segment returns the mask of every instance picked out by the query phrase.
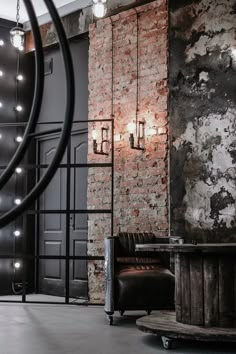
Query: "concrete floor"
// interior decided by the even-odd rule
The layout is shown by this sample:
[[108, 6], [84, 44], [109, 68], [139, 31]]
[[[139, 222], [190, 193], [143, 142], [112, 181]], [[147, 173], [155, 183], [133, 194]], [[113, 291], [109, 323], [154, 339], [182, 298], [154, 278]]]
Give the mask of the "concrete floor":
[[[26, 301], [43, 302], [54, 302], [65, 303], [65, 298], [63, 297], [54, 296], [41, 294], [27, 294], [26, 297]], [[11, 302], [18, 301], [22, 301], [22, 295], [7, 295], [3, 296], [0, 296], [0, 301], [13, 301]], [[70, 303], [85, 303], [86, 301], [87, 300], [80, 299], [70, 298]]]
[[[108, 325], [105, 318], [102, 307], [88, 307], [57, 305], [3, 304], [0, 304], [0, 347], [1, 354], [114, 354], [123, 354], [128, 353], [139, 354], [163, 354], [168, 352], [162, 348], [161, 340], [154, 336], [143, 333], [136, 329], [135, 322], [136, 316], [131, 315], [121, 318], [117, 316], [112, 327]], [[229, 345], [191, 342], [179, 342], [177, 348], [170, 351], [170, 353], [205, 354], [217, 353], [221, 354], [232, 353], [236, 353], [236, 345], [228, 344]]]

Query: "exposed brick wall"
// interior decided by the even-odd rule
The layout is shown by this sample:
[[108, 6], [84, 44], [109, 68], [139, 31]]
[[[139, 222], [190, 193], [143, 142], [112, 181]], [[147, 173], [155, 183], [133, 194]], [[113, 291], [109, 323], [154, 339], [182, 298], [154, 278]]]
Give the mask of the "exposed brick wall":
[[[168, 20], [167, 4], [166, 0], [158, 0], [135, 9], [126, 11], [112, 17], [101, 20], [90, 26], [89, 79], [89, 119], [109, 119], [112, 115], [112, 68], [113, 66], [113, 77], [115, 136], [115, 159], [114, 202], [115, 211], [114, 220], [114, 235], [121, 231], [152, 231], [161, 236], [168, 234], [168, 114], [167, 109], [168, 93], [167, 72], [168, 50], [167, 46]], [[88, 184], [88, 208], [110, 208], [110, 173], [108, 168], [90, 169]], [[138, 71], [139, 83], [139, 107], [138, 118], [145, 122], [145, 152], [129, 149], [129, 134], [127, 130], [127, 123], [135, 121], [136, 105], [137, 73], [137, 12], [139, 18], [139, 33], [138, 37], [139, 45]], [[95, 241], [89, 245], [89, 255], [103, 255], [103, 241], [105, 236], [110, 236], [110, 215], [89, 215], [89, 239]], [[102, 262], [89, 262], [89, 295], [92, 302], [103, 301], [103, 287], [104, 279]], [[93, 127], [90, 123], [89, 130], [89, 161], [109, 162], [110, 157], [103, 157], [93, 154], [91, 132]], [[109, 123], [96, 123], [99, 141], [100, 126], [110, 127]], [[155, 127], [159, 134], [150, 135], [150, 128]], [[112, 22], [113, 24], [113, 61], [112, 65]], [[109, 128], [109, 137], [112, 132]]]

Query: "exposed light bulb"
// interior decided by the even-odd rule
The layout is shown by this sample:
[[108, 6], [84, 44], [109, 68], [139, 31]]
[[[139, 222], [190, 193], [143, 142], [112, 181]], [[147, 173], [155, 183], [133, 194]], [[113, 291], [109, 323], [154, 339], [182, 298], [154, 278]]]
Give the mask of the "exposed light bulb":
[[1, 69], [0, 71], [0, 77], [4, 76], [3, 75], [3, 71]]
[[4, 44], [5, 44], [3, 40], [0, 40], [0, 46], [4, 46]]
[[152, 136], [157, 134], [157, 128], [153, 127], [150, 127], [147, 131], [147, 135], [148, 135]]
[[19, 269], [21, 267], [21, 263], [19, 262], [15, 262], [14, 264], [14, 268], [17, 269]]
[[20, 205], [22, 201], [21, 200], [20, 198], [17, 198], [14, 200], [14, 204], [19, 205]]
[[14, 232], [14, 236], [17, 237], [19, 237], [21, 235], [21, 231], [19, 230], [15, 230]]
[[17, 136], [15, 140], [17, 140], [15, 141], [19, 143], [22, 142], [23, 139], [22, 136]]
[[24, 79], [23, 75], [19, 74], [18, 74], [16, 78], [18, 82], [19, 81], [22, 81]]
[[20, 105], [18, 105], [15, 107], [16, 111], [21, 112], [23, 109], [24, 108]]
[[15, 27], [11, 29], [10, 34], [10, 39], [13, 46], [18, 49], [21, 50], [22, 47], [23, 49], [24, 41], [25, 32], [22, 28], [18, 27]]
[[121, 135], [120, 134], [116, 134], [115, 136], [114, 134], [114, 141], [117, 142], [121, 141]]
[[21, 174], [23, 170], [22, 169], [21, 167], [17, 167], [15, 170], [17, 174]]
[[18, 49], [20, 50], [18, 51], [23, 51], [24, 50], [24, 46], [20, 46]]
[[97, 131], [94, 129], [93, 128], [92, 135], [93, 140], [97, 140]]
[[0, 132], [0, 141], [2, 138], [2, 134]]
[[93, 13], [95, 17], [100, 18], [104, 17], [106, 15], [107, 11], [107, 7], [106, 0], [93, 0]]
[[127, 127], [128, 131], [130, 134], [134, 134], [136, 129], [136, 126], [134, 122], [129, 122], [131, 123], [128, 123]]
[[2, 102], [0, 102], [0, 108], [4, 107], [3, 106]]

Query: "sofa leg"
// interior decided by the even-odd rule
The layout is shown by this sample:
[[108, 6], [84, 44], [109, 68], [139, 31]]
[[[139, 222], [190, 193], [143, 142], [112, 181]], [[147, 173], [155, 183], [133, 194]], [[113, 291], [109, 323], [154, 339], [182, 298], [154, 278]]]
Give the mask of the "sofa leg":
[[123, 316], [125, 311], [124, 310], [120, 310], [119, 312], [121, 317], [122, 316]]
[[113, 325], [113, 316], [111, 315], [107, 315], [107, 319], [109, 323], [109, 325]]
[[149, 315], [150, 315], [152, 311], [153, 310], [148, 310], [146, 311], [148, 316]]

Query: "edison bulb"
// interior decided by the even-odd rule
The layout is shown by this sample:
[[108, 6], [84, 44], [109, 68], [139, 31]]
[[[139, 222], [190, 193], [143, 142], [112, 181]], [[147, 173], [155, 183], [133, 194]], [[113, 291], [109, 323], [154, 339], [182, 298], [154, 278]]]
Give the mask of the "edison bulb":
[[0, 77], [4, 76], [3, 75], [3, 71], [1, 69], [0, 71]]
[[21, 235], [21, 231], [19, 230], [15, 230], [14, 232], [14, 236], [19, 237]]
[[17, 105], [15, 109], [16, 109], [16, 111], [20, 112], [24, 109], [23, 108], [21, 105]]
[[129, 122], [131, 123], [128, 123], [127, 127], [128, 131], [130, 134], [134, 134], [136, 129], [136, 126], [134, 122]]
[[4, 46], [4, 44], [5, 44], [3, 40], [0, 40], [0, 46]]
[[15, 206], [16, 205], [20, 205], [21, 203], [21, 199], [20, 198], [16, 198], [14, 201]]
[[20, 143], [20, 142], [24, 141], [23, 140], [22, 136], [17, 136], [15, 140], [16, 140], [16, 142]]
[[97, 131], [94, 129], [93, 128], [92, 135], [93, 140], [97, 140]]
[[22, 172], [22, 168], [21, 167], [17, 167], [16, 170], [15, 170], [17, 174], [21, 174]]
[[106, 15], [107, 11], [107, 9], [106, 0], [93, 0], [93, 13], [95, 17], [100, 18], [104, 17]]
[[17, 269], [19, 269], [21, 267], [21, 263], [19, 262], [15, 262], [14, 264], [14, 268]]
[[19, 74], [18, 74], [16, 78], [17, 78], [17, 81], [22, 81], [24, 79], [23, 75]]

